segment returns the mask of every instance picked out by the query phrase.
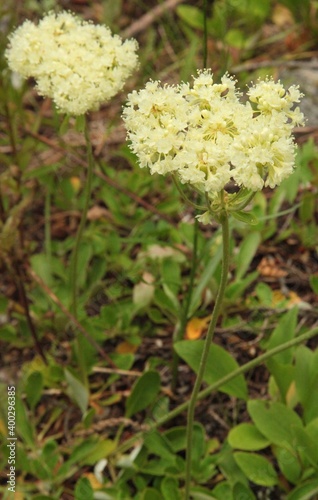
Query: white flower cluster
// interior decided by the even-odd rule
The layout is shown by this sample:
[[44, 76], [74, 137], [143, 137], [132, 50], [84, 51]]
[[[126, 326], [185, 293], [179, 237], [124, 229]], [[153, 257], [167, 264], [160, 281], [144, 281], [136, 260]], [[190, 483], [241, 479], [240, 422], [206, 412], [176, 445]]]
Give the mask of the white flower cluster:
[[52, 98], [60, 111], [74, 115], [81, 115], [90, 110], [98, 109], [100, 104], [108, 100], [121, 90], [126, 80], [137, 66], [138, 60], [136, 52], [138, 46], [136, 40], [127, 40], [123, 42], [119, 36], [113, 35], [107, 27], [93, 24], [79, 19], [69, 12], [56, 13], [51, 12], [47, 15], [36, 25], [27, 20], [10, 36], [10, 43], [6, 51], [6, 55], [10, 68], [20, 74], [25, 78], [32, 77], [36, 79], [38, 94]]
[[295, 85], [286, 90], [280, 82], [276, 83], [270, 79], [259, 82], [249, 88], [247, 102], [243, 103], [231, 77], [224, 75], [220, 84], [213, 83], [213, 77], [209, 69], [198, 73], [192, 87], [185, 83], [175, 86], [161, 86], [159, 82], [149, 81], [143, 90], [131, 92], [128, 97], [128, 103], [123, 114], [132, 150], [137, 156], [141, 167], [149, 167], [152, 173], [176, 173], [182, 183], [189, 183], [202, 192], [207, 192], [212, 197], [224, 188], [229, 181], [233, 180], [237, 185], [256, 191], [266, 186], [274, 187], [292, 173], [294, 166], [295, 146], [292, 135], [293, 126], [304, 124], [304, 118], [298, 107], [293, 111], [294, 104], [303, 96]]

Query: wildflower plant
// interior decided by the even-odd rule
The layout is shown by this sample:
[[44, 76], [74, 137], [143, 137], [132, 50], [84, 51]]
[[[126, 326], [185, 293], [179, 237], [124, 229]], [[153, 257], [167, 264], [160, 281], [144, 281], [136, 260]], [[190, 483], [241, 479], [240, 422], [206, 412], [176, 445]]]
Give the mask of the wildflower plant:
[[128, 103], [123, 115], [127, 127], [131, 150], [137, 155], [141, 168], [148, 167], [151, 173], [171, 174], [177, 183], [187, 184], [205, 200], [200, 207], [184, 196], [191, 203], [204, 212], [197, 216], [200, 222], [207, 224], [214, 218], [221, 224], [223, 240], [223, 255], [220, 283], [211, 320], [206, 337], [196, 378], [188, 408], [185, 485], [185, 500], [190, 499], [194, 416], [194, 412], [209, 356], [209, 350], [222, 306], [228, 275], [230, 238], [229, 214], [246, 222], [252, 221], [245, 209], [249, 204], [256, 192], [266, 187], [274, 188], [293, 172], [295, 164], [295, 145], [292, 133], [294, 125], [304, 125], [304, 116], [296, 105], [302, 96], [297, 86], [292, 86], [286, 91], [281, 83], [268, 78], [251, 85], [248, 90], [246, 101], [241, 100], [242, 94], [237, 90], [235, 80], [227, 74], [222, 77], [220, 83], [214, 83], [212, 73], [206, 69], [194, 78], [192, 88], [187, 82], [174, 86], [161, 86], [160, 82], [150, 81], [140, 92], [134, 91], [128, 96]]
[[[70, 277], [72, 293], [72, 313], [77, 318], [77, 266], [79, 249], [86, 220], [91, 195], [94, 160], [86, 116], [88, 112], [98, 110], [102, 104], [109, 100], [122, 89], [127, 79], [137, 67], [138, 63], [137, 49], [139, 44], [133, 39], [124, 41], [117, 35], [113, 35], [108, 27], [82, 20], [69, 11], [64, 11], [57, 13], [49, 12], [37, 25], [27, 20], [10, 35], [8, 48], [5, 53], [10, 69], [25, 78], [34, 78], [36, 82], [36, 89], [41, 96], [51, 98], [58, 111], [77, 118], [79, 127], [84, 133], [87, 147], [88, 169], [84, 192], [84, 205], [70, 262]], [[77, 354], [84, 381], [86, 381], [85, 357], [79, 341], [77, 347]]]

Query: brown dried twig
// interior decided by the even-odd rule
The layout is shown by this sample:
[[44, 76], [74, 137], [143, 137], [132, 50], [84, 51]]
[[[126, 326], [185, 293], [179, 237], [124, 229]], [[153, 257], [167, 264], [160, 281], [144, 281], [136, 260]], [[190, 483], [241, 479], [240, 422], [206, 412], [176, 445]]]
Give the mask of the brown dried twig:
[[141, 18], [134, 22], [120, 34], [124, 38], [128, 38], [135, 35], [140, 32], [144, 30], [161, 16], [163, 15], [165, 11], [174, 9], [178, 5], [186, 0], [168, 0], [156, 6], [148, 12], [141, 17]]

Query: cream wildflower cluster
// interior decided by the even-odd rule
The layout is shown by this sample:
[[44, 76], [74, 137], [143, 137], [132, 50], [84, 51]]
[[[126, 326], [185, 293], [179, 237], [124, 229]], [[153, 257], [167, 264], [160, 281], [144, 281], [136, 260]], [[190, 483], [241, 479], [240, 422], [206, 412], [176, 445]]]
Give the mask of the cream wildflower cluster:
[[123, 114], [132, 150], [137, 156], [141, 167], [149, 167], [151, 172], [160, 174], [175, 173], [182, 183], [189, 183], [202, 192], [206, 192], [212, 198], [232, 180], [240, 187], [255, 191], [260, 190], [265, 186], [274, 187], [293, 172], [296, 147], [291, 133], [294, 126], [303, 124], [304, 118], [298, 107], [294, 110], [294, 104], [300, 101], [302, 95], [296, 86], [292, 86], [286, 91], [281, 83], [268, 79], [257, 83], [249, 88], [247, 102], [240, 102], [241, 94], [237, 91], [234, 80], [225, 74], [219, 84], [214, 83], [210, 70], [199, 72], [191, 87], [187, 82], [176, 86], [161, 86], [160, 82], [149, 81], [140, 92], [134, 91], [128, 96], [128, 103]]
[[6, 55], [10, 68], [25, 78], [33, 77], [36, 81], [39, 94], [52, 98], [59, 111], [74, 115], [81, 115], [90, 110], [98, 109], [101, 104], [107, 101], [122, 89], [126, 80], [137, 66], [137, 42], [133, 40], [122, 41], [120, 37], [112, 34], [107, 26], [97, 25], [79, 19], [69, 12], [56, 13], [50, 12], [36, 25], [28, 20], [23, 23], [10, 37]]

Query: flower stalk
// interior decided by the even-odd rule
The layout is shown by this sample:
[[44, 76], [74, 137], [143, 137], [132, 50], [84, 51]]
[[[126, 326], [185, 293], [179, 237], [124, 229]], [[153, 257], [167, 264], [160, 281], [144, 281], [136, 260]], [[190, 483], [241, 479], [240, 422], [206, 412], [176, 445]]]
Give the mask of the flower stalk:
[[[94, 160], [92, 146], [89, 134], [88, 121], [87, 117], [84, 117], [84, 133], [86, 144], [88, 164], [87, 170], [87, 174], [84, 191], [84, 204], [80, 221], [76, 236], [70, 263], [70, 278], [72, 298], [71, 309], [73, 315], [77, 320], [78, 314], [78, 262], [81, 242], [87, 218], [87, 214], [91, 198], [94, 164]], [[85, 364], [85, 355], [81, 345], [80, 337], [77, 335], [77, 340], [75, 348], [81, 374], [84, 382], [87, 378]]]
[[224, 208], [220, 216], [220, 221], [222, 229], [223, 245], [223, 254], [221, 274], [221, 279], [216, 299], [212, 316], [205, 340], [201, 358], [197, 375], [191, 396], [189, 402], [187, 420], [186, 454], [185, 492], [185, 500], [190, 499], [191, 469], [192, 463], [191, 459], [192, 455], [192, 449], [193, 431], [195, 407], [206, 368], [209, 350], [214, 334], [218, 319], [221, 312], [222, 305], [227, 282], [229, 265], [229, 248], [230, 242], [229, 219], [228, 214]]
[[91, 197], [94, 163], [92, 147], [89, 135], [87, 118], [85, 116], [84, 130], [87, 152], [88, 165], [84, 191], [84, 204], [81, 217], [76, 236], [72, 254], [71, 256], [70, 273], [71, 279], [72, 301], [71, 310], [75, 318], [77, 318], [78, 306], [77, 308], [78, 288], [77, 282], [78, 268], [78, 263], [79, 251], [84, 229], [87, 218], [87, 214]]

